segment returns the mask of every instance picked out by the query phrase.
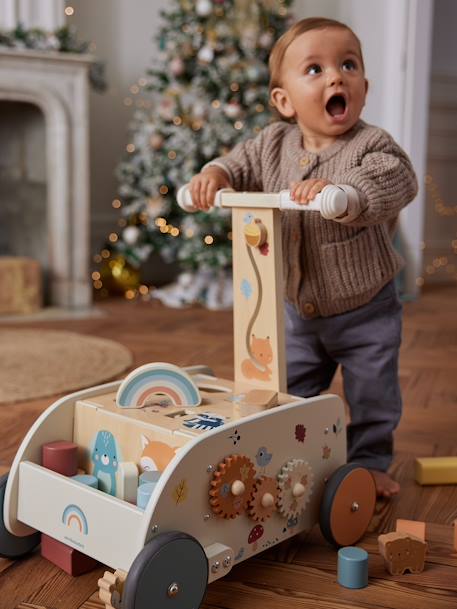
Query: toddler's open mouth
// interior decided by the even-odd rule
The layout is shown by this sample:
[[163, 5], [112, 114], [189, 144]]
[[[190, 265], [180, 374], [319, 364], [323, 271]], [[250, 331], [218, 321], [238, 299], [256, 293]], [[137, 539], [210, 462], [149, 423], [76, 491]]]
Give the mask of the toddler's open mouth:
[[325, 107], [327, 112], [333, 119], [338, 120], [344, 119], [346, 115], [347, 103], [345, 97], [341, 94], [336, 94], [331, 96], [327, 103]]

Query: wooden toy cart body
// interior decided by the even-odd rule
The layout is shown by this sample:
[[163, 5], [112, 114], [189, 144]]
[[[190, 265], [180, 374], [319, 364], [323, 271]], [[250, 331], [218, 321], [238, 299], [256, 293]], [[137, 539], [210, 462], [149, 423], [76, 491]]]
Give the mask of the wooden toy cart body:
[[[145, 609], [150, 606], [198, 609], [209, 582], [225, 575], [236, 564], [319, 523], [326, 538], [337, 545], [353, 545], [364, 533], [374, 512], [375, 492], [371, 474], [358, 465], [346, 463], [345, 415], [342, 400], [330, 394], [306, 399], [286, 394], [282, 302], [279, 195], [264, 195], [223, 193], [222, 202], [233, 208], [235, 322], [235, 382], [214, 377], [201, 366], [178, 371], [179, 381], [198, 388], [200, 403], [190, 406], [170, 397], [174, 393], [163, 388], [163, 378], [171, 379], [175, 368], [166, 364], [156, 365], [162, 375], [153, 401], [141, 408], [119, 408], [123, 389], [150, 371], [147, 365], [130, 374], [127, 379], [74, 393], [56, 402], [39, 417], [22, 442], [8, 475], [0, 482], [0, 506], [3, 501], [3, 520], [0, 524], [0, 554], [11, 557], [24, 555], [39, 543], [38, 530], [117, 570], [100, 581], [102, 599], [110, 606], [126, 609]], [[152, 448], [169, 454], [145, 511], [119, 498], [84, 485], [41, 466], [41, 445], [57, 440], [69, 440], [80, 446], [80, 466], [91, 472], [91, 454], [96, 433], [108, 433], [117, 439], [118, 460], [140, 463]]]

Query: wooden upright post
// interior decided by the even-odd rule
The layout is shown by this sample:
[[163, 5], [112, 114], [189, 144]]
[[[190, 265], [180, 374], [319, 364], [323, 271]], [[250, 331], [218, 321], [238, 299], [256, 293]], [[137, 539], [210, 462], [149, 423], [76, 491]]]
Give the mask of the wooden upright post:
[[[263, 388], [281, 392], [287, 392], [284, 326], [284, 307], [280, 210], [266, 207], [264, 203], [269, 203], [272, 196], [259, 194], [259, 207], [245, 207], [242, 202], [243, 194], [229, 193], [232, 210], [233, 257], [234, 323], [235, 383], [251, 384], [258, 388]], [[241, 199], [239, 208], [235, 199]], [[268, 202], [261, 199], [269, 197]]]

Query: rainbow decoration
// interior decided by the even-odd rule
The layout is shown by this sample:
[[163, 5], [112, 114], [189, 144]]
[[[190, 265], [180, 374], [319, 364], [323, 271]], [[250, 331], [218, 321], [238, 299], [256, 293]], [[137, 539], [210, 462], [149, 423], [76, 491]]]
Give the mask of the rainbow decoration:
[[201, 397], [198, 388], [190, 376], [177, 366], [166, 363], [152, 363], [141, 366], [130, 373], [122, 382], [117, 392], [116, 399], [117, 406], [124, 408], [140, 408], [152, 402], [154, 397], [159, 401], [164, 398], [177, 406], [198, 406], [201, 402]]
[[65, 509], [62, 515], [62, 522], [67, 526], [71, 528], [77, 528], [81, 534], [86, 535], [88, 534], [88, 526], [87, 519], [84, 513], [78, 506], [74, 504], [69, 504]]

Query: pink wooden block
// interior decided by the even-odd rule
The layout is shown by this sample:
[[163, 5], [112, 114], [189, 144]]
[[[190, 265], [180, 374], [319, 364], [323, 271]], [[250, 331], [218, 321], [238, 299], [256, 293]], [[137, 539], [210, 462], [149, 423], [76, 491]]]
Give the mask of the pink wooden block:
[[41, 555], [48, 560], [66, 572], [70, 575], [75, 576], [81, 575], [94, 569], [99, 563], [94, 559], [82, 553], [77, 550], [66, 545], [55, 539], [44, 534], [41, 535]]
[[78, 446], [72, 442], [64, 441], [56, 441], [42, 445], [42, 465], [51, 470], [69, 477], [76, 475], [78, 468]]

